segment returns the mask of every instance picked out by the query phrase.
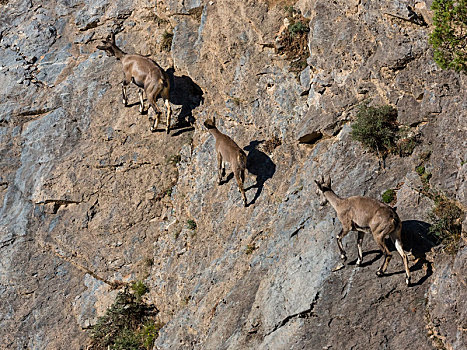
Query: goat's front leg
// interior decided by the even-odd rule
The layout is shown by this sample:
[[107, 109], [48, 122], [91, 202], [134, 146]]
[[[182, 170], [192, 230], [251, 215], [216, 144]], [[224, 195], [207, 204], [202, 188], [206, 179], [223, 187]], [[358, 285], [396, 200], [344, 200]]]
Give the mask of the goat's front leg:
[[172, 114], [169, 100], [167, 98], [164, 102], [167, 109], [167, 125], [166, 130], [167, 134], [169, 134], [171, 118], [171, 114]]
[[122, 98], [124, 106], [127, 106], [128, 104], [128, 97], [127, 93], [126, 88], [129, 83], [124, 80], [123, 80], [121, 84], [122, 88]]
[[225, 173], [225, 170], [221, 153], [219, 152], [217, 153], [218, 169], [218, 184], [220, 185], [222, 181], [222, 179]]
[[344, 263], [347, 259], [346, 253], [343, 247], [342, 240], [342, 239], [349, 231], [344, 229], [343, 228], [339, 234], [338, 234], [336, 238], [339, 249], [341, 255], [340, 256]]
[[143, 91], [140, 87], [139, 91], [139, 95], [140, 103], [139, 111], [142, 115], [144, 112], [144, 104], [143, 95]]
[[332, 270], [334, 272], [339, 270], [345, 267], [344, 263], [346, 260], [347, 259], [345, 251], [342, 244], [342, 239], [348, 232], [349, 231], [343, 228], [336, 238], [339, 249], [341, 255], [340, 256], [342, 260], [342, 261], [335, 266]]
[[357, 266], [361, 266], [363, 258], [362, 253], [362, 245], [364, 234], [366, 232], [361, 231], [357, 231], [358, 235], [357, 241], [358, 257], [356, 264]]

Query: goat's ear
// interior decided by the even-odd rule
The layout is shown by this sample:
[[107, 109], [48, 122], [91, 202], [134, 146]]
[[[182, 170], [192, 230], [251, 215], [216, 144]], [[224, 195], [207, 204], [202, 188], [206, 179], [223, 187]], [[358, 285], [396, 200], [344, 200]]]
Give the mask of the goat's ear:
[[214, 116], [212, 117], [213, 125], [217, 124], [216, 123], [216, 120]]
[[326, 187], [330, 188], [331, 186], [331, 179], [329, 175], [328, 175], [326, 179], [325, 186], [326, 184]]

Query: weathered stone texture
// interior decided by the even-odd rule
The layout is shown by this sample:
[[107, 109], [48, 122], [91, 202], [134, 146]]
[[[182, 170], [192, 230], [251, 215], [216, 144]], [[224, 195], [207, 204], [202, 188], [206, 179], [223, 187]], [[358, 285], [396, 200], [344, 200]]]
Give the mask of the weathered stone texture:
[[[89, 330], [117, 294], [108, 283], [141, 279], [150, 287], [149, 299], [158, 307], [160, 320], [166, 323], [154, 345], [156, 349], [378, 349], [434, 348], [461, 349], [465, 346], [465, 241], [455, 257], [449, 257], [426, 238], [433, 201], [420, 193], [424, 185], [415, 170], [428, 150], [432, 155], [423, 163], [432, 176], [428, 184], [466, 207], [467, 125], [466, 75], [439, 70], [432, 60], [427, 36], [432, 27], [409, 22], [410, 7], [431, 24], [430, 1], [299, 1], [294, 5], [309, 19], [308, 65], [299, 75], [289, 71], [290, 63], [273, 48], [291, 1], [242, 1], [166, 0], [38, 2], [11, 0], [0, 3], [0, 304], [0, 339], [5, 349], [85, 349], [89, 341]], [[430, 261], [411, 261], [414, 287], [404, 286], [403, 264], [395, 252], [386, 276], [378, 279], [375, 275], [381, 257], [371, 236], [364, 240], [364, 266], [356, 267], [356, 238], [352, 233], [344, 241], [350, 261], [342, 271], [332, 272], [339, 259], [335, 238], [341, 227], [332, 208], [319, 206], [314, 179], [323, 174], [331, 174], [335, 191], [341, 196], [368, 195], [378, 199], [387, 188], [397, 189], [397, 210], [403, 222], [406, 248]], [[149, 132], [148, 116], [138, 114], [136, 87], [130, 88], [130, 108], [121, 104], [121, 64], [95, 47], [112, 30], [117, 32], [116, 41], [125, 51], [149, 55], [170, 72], [174, 128], [169, 135]], [[398, 122], [422, 138], [409, 157], [389, 156], [383, 169], [378, 159], [351, 138], [351, 124], [361, 102], [368, 100], [376, 105], [391, 104], [398, 109]], [[244, 209], [234, 178], [218, 187], [214, 140], [202, 125], [205, 118], [215, 116], [220, 130], [233, 138], [248, 154], [247, 194], [249, 206]], [[170, 53], [160, 50], [164, 31], [174, 32]], [[189, 227], [188, 220], [196, 221], [196, 230]]]

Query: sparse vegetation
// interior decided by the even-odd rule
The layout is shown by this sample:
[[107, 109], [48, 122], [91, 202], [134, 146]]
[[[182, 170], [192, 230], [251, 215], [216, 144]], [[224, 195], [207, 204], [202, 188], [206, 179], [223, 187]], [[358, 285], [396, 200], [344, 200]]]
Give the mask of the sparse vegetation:
[[398, 138], [397, 110], [391, 106], [387, 105], [378, 107], [374, 107], [367, 105], [370, 103], [366, 102], [361, 105], [357, 114], [356, 120], [352, 125], [352, 132], [351, 134], [353, 139], [360, 142], [372, 151], [376, 153], [383, 159], [388, 153], [396, 148], [396, 142]]
[[252, 244], [248, 244], [245, 250], [245, 254], [249, 255], [253, 253], [257, 248], [255, 244], [256, 243], [250, 243]]
[[176, 165], [177, 164], [181, 161], [181, 155], [179, 154], [175, 154], [177, 155], [173, 155], [168, 158], [167, 163], [170, 164]]
[[289, 34], [293, 36], [298, 35], [305, 33], [308, 33], [310, 30], [308, 26], [304, 24], [300, 19], [292, 24], [291, 23], [288, 27]]
[[396, 142], [396, 149], [392, 152], [402, 157], [410, 156], [413, 152], [416, 146], [421, 143], [420, 136], [419, 134], [412, 134], [409, 127], [404, 126], [399, 128], [398, 134], [398, 138]]
[[287, 14], [287, 19], [289, 20], [289, 24], [286, 30], [282, 32], [279, 38], [277, 52], [281, 54], [285, 54], [286, 58], [291, 61], [290, 71], [298, 73], [302, 71], [307, 65], [307, 58], [309, 57], [308, 42], [308, 34], [310, 30], [308, 24], [308, 20], [300, 14], [300, 12], [291, 6], [285, 6], [285, 10]]
[[422, 165], [420, 165], [415, 168], [415, 169], [418, 175], [421, 176], [425, 173], [425, 167]]
[[127, 288], [123, 292], [119, 292], [113, 305], [106, 311], [105, 315], [100, 317], [97, 322], [92, 328], [91, 335], [92, 341], [89, 349], [94, 350], [144, 350], [151, 349], [160, 329], [164, 325], [155, 321], [156, 309], [153, 305], [148, 305], [142, 300], [142, 296], [147, 292], [147, 287], [141, 282], [137, 282], [131, 285], [134, 293], [130, 293]]
[[454, 201], [449, 199], [443, 195], [435, 195], [435, 205], [432, 212], [430, 214], [430, 218], [433, 222], [430, 228], [430, 233], [439, 240], [439, 242], [444, 244], [444, 250], [448, 253], [453, 254], [457, 253], [461, 236], [462, 225], [462, 221], [464, 214], [459, 205]]
[[434, 60], [441, 68], [467, 72], [467, 0], [434, 0], [431, 8], [434, 12], [433, 20], [434, 28], [429, 40], [434, 50]]
[[145, 294], [149, 291], [149, 288], [141, 281], [137, 281], [131, 284], [131, 289], [133, 290], [134, 294], [139, 302]]
[[262, 146], [262, 148], [266, 153], [271, 154], [274, 150], [276, 148], [282, 144], [281, 140], [276, 136], [275, 136], [270, 139], [266, 140]]
[[433, 210], [429, 213], [429, 217], [432, 222], [429, 231], [430, 235], [439, 243], [442, 243], [446, 252], [454, 255], [458, 249], [461, 236], [462, 224], [465, 214], [457, 202], [449, 198], [438, 190], [431, 188], [429, 181], [432, 175], [431, 173], [427, 171], [423, 163], [429, 159], [431, 151], [423, 152], [420, 157], [424, 161], [414, 169], [421, 178], [423, 186], [419, 192], [435, 202]]
[[174, 34], [165, 30], [162, 36], [161, 45], [161, 50], [163, 51], [170, 52], [171, 50], [172, 43]]
[[420, 165], [415, 168], [415, 169], [417, 173], [420, 177], [422, 182], [425, 186], [427, 186], [432, 175], [430, 172], [427, 172], [424, 165]]
[[387, 204], [388, 204], [394, 201], [396, 197], [396, 193], [394, 189], [387, 189], [382, 195], [382, 201]]
[[191, 219], [189, 220], [187, 220], [187, 225], [188, 229], [193, 230], [195, 230], [197, 227], [197, 225], [195, 221]]

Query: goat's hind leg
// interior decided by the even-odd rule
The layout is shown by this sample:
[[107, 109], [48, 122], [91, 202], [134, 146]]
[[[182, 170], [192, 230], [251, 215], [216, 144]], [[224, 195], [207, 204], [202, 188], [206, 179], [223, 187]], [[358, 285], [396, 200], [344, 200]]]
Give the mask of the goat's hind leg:
[[[154, 122], [150, 129], [154, 133], [157, 129], [159, 123], [160, 117], [160, 112], [156, 106], [155, 103], [150, 103], [150, 108], [151, 106], [155, 114], [155, 117]], [[153, 119], [150, 117], [149, 108], [148, 110], [148, 118], [149, 120]]]
[[140, 88], [139, 90], [139, 94], [140, 104], [139, 111], [142, 115], [144, 112], [144, 104], [143, 93], [143, 89]]
[[237, 181], [238, 187], [243, 199], [244, 205], [246, 208], [247, 206], [247, 200], [246, 195], [244, 189], [244, 174], [240, 174], [242, 173], [239, 171], [235, 171], [234, 174]]
[[385, 235], [380, 235], [376, 240], [382, 251], [384, 256], [383, 262], [381, 266], [377, 271], [376, 273], [379, 277], [383, 276], [385, 272], [392, 257], [392, 255], [386, 245], [384, 241], [385, 237]]
[[390, 236], [394, 243], [397, 250], [403, 261], [406, 274], [406, 278], [405, 281], [407, 285], [410, 285], [411, 276], [410, 275], [410, 270], [408, 264], [408, 259], [403, 249], [402, 243], [400, 239], [396, 237], [393, 237], [393, 235], [390, 235]]
[[224, 164], [221, 153], [219, 152], [217, 153], [218, 169], [218, 184], [219, 186], [222, 182], [222, 179], [225, 174], [225, 169]]
[[362, 245], [363, 239], [365, 232], [361, 231], [357, 231], [358, 235], [357, 242], [358, 258], [356, 264], [357, 266], [361, 266], [363, 258], [362, 251]]

